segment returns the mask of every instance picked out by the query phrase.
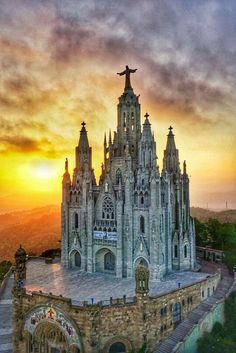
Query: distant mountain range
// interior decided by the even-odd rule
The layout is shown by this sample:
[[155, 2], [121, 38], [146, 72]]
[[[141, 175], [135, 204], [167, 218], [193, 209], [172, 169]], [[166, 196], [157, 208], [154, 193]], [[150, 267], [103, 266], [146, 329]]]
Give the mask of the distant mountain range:
[[209, 219], [211, 218], [216, 219], [221, 223], [236, 223], [236, 209], [231, 210], [215, 211], [201, 208], [197, 207], [192, 207], [191, 209], [191, 213], [192, 217], [194, 217], [203, 222], [205, 222]]
[[7, 259], [13, 260], [15, 252], [21, 243], [29, 255], [39, 255], [45, 250], [51, 248], [56, 248], [60, 247], [60, 207], [58, 206], [49, 205], [44, 207], [23, 211], [7, 213], [7, 214], [0, 215], [0, 261]]
[[[0, 261], [7, 259], [13, 260], [15, 252], [21, 243], [29, 255], [40, 255], [45, 250], [51, 248], [56, 248], [60, 247], [60, 206], [50, 205], [43, 207], [29, 210], [12, 212], [0, 215]], [[229, 210], [218, 212], [211, 211], [206, 209], [191, 207], [191, 213], [193, 217], [195, 217], [201, 221], [205, 221], [210, 218], [215, 218], [224, 223], [236, 223], [236, 210]]]

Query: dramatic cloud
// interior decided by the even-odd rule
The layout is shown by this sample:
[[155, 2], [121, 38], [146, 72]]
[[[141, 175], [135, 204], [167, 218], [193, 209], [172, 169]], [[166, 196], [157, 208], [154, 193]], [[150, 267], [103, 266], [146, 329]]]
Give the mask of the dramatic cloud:
[[[116, 75], [126, 64], [139, 69], [131, 79], [135, 92], [141, 94], [142, 108], [150, 112], [153, 126], [158, 135], [158, 150], [163, 150], [166, 131], [169, 124], [173, 124], [184, 155], [197, 178], [194, 182], [201, 196], [195, 197], [196, 202], [205, 195], [202, 186], [207, 175], [212, 178], [224, 172], [225, 178], [223, 183], [233, 185], [236, 173], [235, 165], [236, 93], [236, 3], [232, 0], [187, 1], [159, 0], [154, 1], [132, 0], [90, 0], [86, 1], [68, 0], [11, 0], [0, 3], [0, 71], [1, 75], [0, 94], [0, 146], [1, 158], [12, 151], [13, 155], [53, 159], [60, 165], [66, 156], [72, 158], [74, 147], [78, 140], [81, 121], [86, 120], [90, 140], [93, 146], [94, 163], [97, 175], [102, 159], [102, 141], [104, 130], [116, 129], [116, 102], [123, 89], [123, 79]], [[214, 188], [219, 188], [223, 180], [218, 176], [218, 183]]]

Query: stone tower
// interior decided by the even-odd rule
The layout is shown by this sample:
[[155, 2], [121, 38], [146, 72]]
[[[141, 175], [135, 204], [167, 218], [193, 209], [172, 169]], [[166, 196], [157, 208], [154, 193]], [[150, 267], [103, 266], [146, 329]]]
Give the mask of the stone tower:
[[118, 277], [135, 277], [135, 268], [139, 265], [149, 268], [150, 280], [160, 280], [167, 272], [194, 269], [196, 261], [195, 254], [195, 234], [193, 221], [190, 216], [189, 189], [189, 180], [186, 169], [186, 161], [181, 172], [179, 158], [172, 127], [169, 128], [166, 147], [163, 160], [163, 169], [160, 175], [156, 153], [156, 142], [152, 131], [148, 113], [144, 115], [144, 121], [141, 129], [141, 121], [139, 97], [134, 93], [129, 76], [137, 70], [126, 66], [125, 70], [118, 75], [125, 75], [125, 86], [117, 106], [117, 130], [104, 137], [104, 158], [101, 175], [97, 185], [92, 166], [92, 152], [87, 135], [86, 124], [82, 123], [78, 145], [75, 150], [75, 166], [71, 180], [66, 159], [62, 185], [62, 204], [61, 208], [62, 230], [62, 264], [66, 267], [76, 267], [84, 271], [108, 273]]

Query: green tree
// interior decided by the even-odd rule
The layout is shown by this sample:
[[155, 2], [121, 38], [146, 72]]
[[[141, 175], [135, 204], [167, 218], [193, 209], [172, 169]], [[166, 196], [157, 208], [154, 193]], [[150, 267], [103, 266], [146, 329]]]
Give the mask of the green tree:
[[198, 341], [198, 352], [205, 353], [231, 353], [236, 352], [236, 293], [233, 293], [225, 302], [225, 323], [223, 326], [219, 323], [215, 324], [211, 333], [205, 333]]

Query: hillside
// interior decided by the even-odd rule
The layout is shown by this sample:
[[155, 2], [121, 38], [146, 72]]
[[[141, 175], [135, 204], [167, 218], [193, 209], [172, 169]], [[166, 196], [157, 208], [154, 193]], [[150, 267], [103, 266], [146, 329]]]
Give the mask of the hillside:
[[[29, 210], [13, 212], [1, 215], [0, 216], [0, 261], [5, 260], [13, 260], [14, 254], [20, 243], [26, 249], [28, 254], [40, 255], [45, 250], [51, 248], [56, 248], [60, 247], [60, 206], [50, 205], [43, 207]], [[196, 208], [192, 207], [191, 212], [192, 216], [197, 218], [201, 221], [205, 221], [210, 218], [216, 218], [222, 223], [236, 223], [236, 210], [231, 210], [219, 212], [215, 212], [200, 208]]]
[[209, 210], [197, 207], [192, 207], [191, 209], [191, 213], [192, 217], [196, 218], [200, 221], [204, 222], [211, 218], [213, 219], [217, 219], [220, 223], [236, 223], [236, 209], [232, 210], [216, 211]]
[[48, 248], [56, 248], [60, 247], [59, 238], [60, 240], [60, 208], [57, 206], [45, 206], [47, 207], [38, 208], [30, 210], [10, 213], [2, 215], [0, 215], [0, 261], [6, 259], [12, 260], [15, 252], [21, 243], [26, 250], [28, 254], [32, 254], [38, 255]]

